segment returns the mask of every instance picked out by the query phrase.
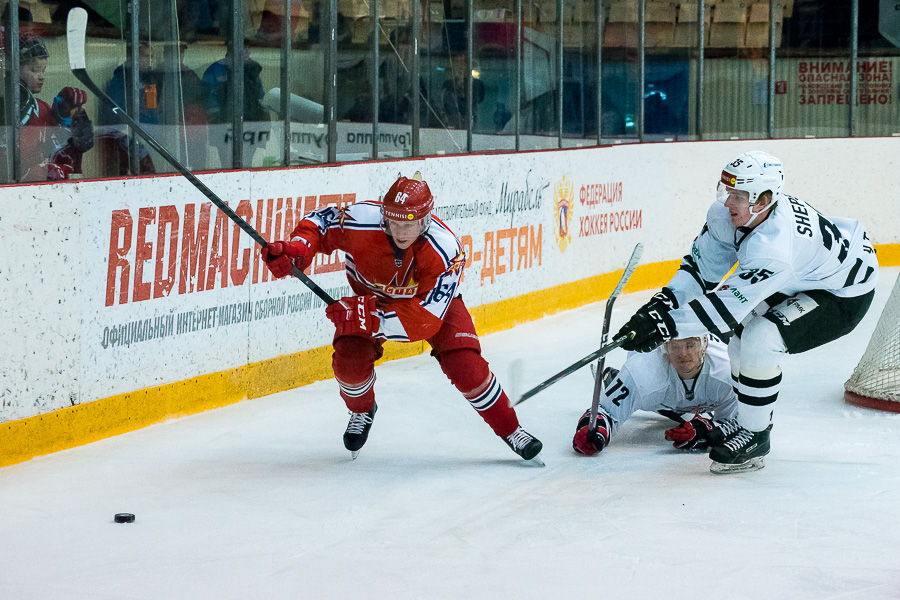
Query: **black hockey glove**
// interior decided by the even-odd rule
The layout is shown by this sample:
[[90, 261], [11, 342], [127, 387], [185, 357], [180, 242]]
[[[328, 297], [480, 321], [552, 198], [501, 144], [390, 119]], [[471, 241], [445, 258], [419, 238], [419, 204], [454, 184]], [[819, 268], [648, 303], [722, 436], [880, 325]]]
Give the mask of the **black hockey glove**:
[[94, 133], [92, 123], [84, 109], [80, 107], [75, 110], [71, 120], [71, 141], [74, 148], [82, 152], [90, 150], [94, 145]]
[[679, 306], [677, 299], [673, 291], [667, 287], [663, 287], [660, 291], [653, 295], [650, 301], [640, 308], [637, 312], [647, 312], [654, 309], [662, 308], [669, 312], [678, 308]]
[[629, 335], [633, 332], [634, 336], [625, 342], [621, 347], [628, 351], [635, 351], [643, 353], [649, 352], [677, 335], [676, 327], [673, 319], [665, 309], [652, 309], [646, 312], [638, 312], [622, 327], [616, 335], [617, 338], [625, 335]]
[[709, 435], [713, 428], [713, 423], [702, 415], [698, 415], [690, 421], [683, 423], [677, 427], [665, 431], [665, 439], [673, 442], [673, 446], [678, 449], [687, 450], [707, 450], [710, 444], [709, 439]]

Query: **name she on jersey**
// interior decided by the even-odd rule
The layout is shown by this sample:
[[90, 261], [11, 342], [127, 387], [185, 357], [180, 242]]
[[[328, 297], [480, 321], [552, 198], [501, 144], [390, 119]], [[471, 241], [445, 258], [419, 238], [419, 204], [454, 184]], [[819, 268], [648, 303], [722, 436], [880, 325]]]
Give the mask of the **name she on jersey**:
[[812, 221], [807, 208], [802, 202], [790, 196], [787, 196], [793, 213], [796, 225], [796, 230], [798, 234], [808, 237], [813, 237]]
[[[201, 204], [171, 205], [115, 210], [111, 214], [105, 306], [166, 297], [173, 293], [185, 294], [270, 281], [271, 275], [264, 265], [256, 246], [248, 247], [249, 238], [223, 213], [207, 202]], [[310, 211], [328, 206], [343, 207], [356, 201], [356, 194], [332, 194], [328, 195], [259, 199], [254, 203], [246, 199], [238, 202], [235, 212], [254, 227], [266, 240], [286, 239], [298, 221]], [[308, 273], [317, 274], [342, 270], [343, 264], [337, 254], [317, 256]]]

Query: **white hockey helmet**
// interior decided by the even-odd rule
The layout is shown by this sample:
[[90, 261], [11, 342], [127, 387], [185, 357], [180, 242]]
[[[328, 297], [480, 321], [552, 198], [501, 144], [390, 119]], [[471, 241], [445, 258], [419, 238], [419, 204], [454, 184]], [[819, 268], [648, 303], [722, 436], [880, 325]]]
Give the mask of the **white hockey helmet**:
[[784, 170], [781, 160], [763, 151], [750, 151], [741, 155], [726, 165], [721, 174], [717, 194], [718, 200], [724, 203], [728, 195], [728, 188], [747, 192], [750, 204], [754, 204], [762, 193], [768, 191], [772, 193], [773, 203], [777, 201], [784, 184]]

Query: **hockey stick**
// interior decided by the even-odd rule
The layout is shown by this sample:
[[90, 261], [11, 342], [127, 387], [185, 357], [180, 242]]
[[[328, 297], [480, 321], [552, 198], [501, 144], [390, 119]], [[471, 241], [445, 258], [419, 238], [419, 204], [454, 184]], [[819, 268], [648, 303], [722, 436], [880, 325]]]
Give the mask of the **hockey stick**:
[[[636, 268], [642, 255], [643, 249], [642, 243], [637, 243], [618, 283], [606, 303], [604, 318], [602, 327], [601, 346], [605, 346], [608, 339], [613, 304]], [[603, 373], [605, 365], [605, 355], [600, 358], [595, 377], [588, 432], [593, 432], [597, 423], [600, 396], [603, 390]]]
[[[86, 71], [85, 43], [86, 39], [87, 13], [83, 8], [77, 7], [69, 11], [67, 21], [67, 39], [70, 67], [73, 75], [100, 99], [109, 103], [116, 115], [155, 150], [173, 167], [210, 200], [217, 208], [223, 212], [258, 244], [264, 248], [269, 244], [253, 227], [239, 216], [224, 202], [150, 135], [146, 130], [95, 84]], [[335, 302], [333, 298], [294, 265], [292, 275], [301, 281], [322, 300], [329, 305]]]
[[525, 393], [511, 405], [515, 406], [521, 403], [560, 380], [595, 360], [604, 356], [619, 347], [634, 336], [634, 332], [630, 332], [615, 339], [610, 343], [604, 346], [558, 373]]

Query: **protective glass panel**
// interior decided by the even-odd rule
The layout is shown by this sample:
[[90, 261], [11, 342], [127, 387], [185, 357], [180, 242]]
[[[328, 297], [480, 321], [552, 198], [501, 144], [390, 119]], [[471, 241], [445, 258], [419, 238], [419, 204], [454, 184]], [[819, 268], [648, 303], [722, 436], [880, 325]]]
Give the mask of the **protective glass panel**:
[[313, 164], [326, 162], [328, 154], [327, 128], [325, 123], [326, 85], [325, 61], [327, 24], [323, 17], [327, 15], [328, 3], [321, 0], [304, 1], [292, 0], [292, 14], [297, 6], [296, 27], [292, 16], [292, 32], [290, 62], [290, 85], [289, 108], [291, 133], [290, 138], [290, 164], [295, 165]]
[[643, 100], [644, 104], [644, 141], [668, 141], [691, 139], [689, 133], [691, 98], [691, 58], [696, 56], [697, 37], [696, 28], [696, 6], [684, 2], [680, 9], [686, 12], [683, 16], [685, 26], [693, 16], [694, 34], [692, 39], [690, 27], [683, 27], [676, 39], [679, 15], [679, 9], [675, 2], [648, 2], [645, 9], [645, 79]]
[[598, 141], [597, 134], [598, 113], [597, 94], [598, 25], [596, 0], [571, 0], [564, 3], [563, 26], [563, 147], [578, 147], [596, 145]]
[[[374, 53], [375, 35], [378, 24], [374, 16], [375, 3], [359, 0], [340, 0], [337, 5], [337, 104], [336, 113], [338, 121], [337, 157], [339, 161], [365, 160], [373, 158], [372, 154], [373, 89], [371, 71], [374, 65]], [[378, 10], [383, 13], [383, 2]]]
[[708, 3], [705, 11], [706, 25], [704, 77], [704, 121], [701, 125], [705, 139], [767, 138], [768, 100], [767, 94], [769, 70], [767, 34], [758, 32], [748, 40], [752, 15], [758, 15], [761, 7], [768, 6], [768, 0], [751, 5], [746, 2], [728, 2]]
[[604, 16], [605, 20], [602, 39], [602, 98], [601, 133], [604, 143], [618, 143], [636, 140], [638, 136], [639, 100], [638, 39], [639, 39], [638, 0], [625, 0], [618, 2], [604, 2]]
[[855, 136], [890, 136], [900, 134], [900, 89], [898, 85], [900, 70], [900, 3], [875, 0], [859, 0], [859, 24], [856, 115]]
[[413, 111], [418, 110], [421, 127], [427, 127], [429, 113], [426, 102], [427, 96], [423, 99], [425, 85], [421, 76], [418, 81], [419, 93], [415, 91], [413, 84], [413, 53], [414, 47], [412, 13], [412, 3], [408, 0], [381, 0], [376, 25], [379, 30], [379, 57], [378, 61], [379, 97], [378, 158], [410, 156], [412, 149], [412, 124]]
[[[75, 179], [98, 175], [97, 153], [95, 146], [95, 128], [99, 99], [86, 92], [70, 70], [65, 29], [67, 10], [47, 5], [34, 3], [19, 8], [19, 52], [16, 58], [20, 79], [15, 87], [19, 106], [16, 118], [20, 126], [19, 139], [15, 149], [18, 154], [18, 164], [12, 164], [7, 177], [29, 182]], [[112, 38], [98, 40], [98, 36], [110, 36], [119, 18], [117, 11], [111, 11], [105, 18], [98, 16], [89, 22], [87, 51], [88, 61], [102, 62], [113, 47], [120, 50], [124, 47]], [[12, 144], [13, 132], [9, 128], [7, 141]], [[14, 99], [5, 98], [13, 108]]]
[[[851, 42], [851, 3], [809, 3], [785, 1], [775, 16], [783, 19], [780, 37], [776, 26], [776, 35], [778, 39], [775, 84], [775, 137], [840, 137], [849, 135], [850, 52]], [[861, 67], [874, 66], [878, 61], [862, 61]]]
[[[509, 105], [514, 104], [516, 76], [516, 9], [514, 0], [481, 0], [474, 3], [473, 26], [472, 103], [473, 107], [473, 150], [515, 149], [515, 122]], [[465, 69], [463, 65], [453, 69], [454, 74]], [[465, 116], [465, 104], [459, 116]], [[451, 100], [445, 93], [444, 101]], [[460, 128], [464, 128], [466, 123], [460, 123]]]
[[[136, 4], [136, 13], [119, 11], [115, 3], [98, 3], [88, 13], [87, 70], [100, 88], [129, 115], [136, 119], [148, 133], [182, 164], [192, 170], [231, 167], [230, 138], [225, 125], [219, 125], [228, 106], [209, 76], [211, 66], [224, 56], [230, 22], [223, 24], [224, 15], [233, 13], [230, 7], [220, 3], [176, 7], [174, 2], [143, 2]], [[85, 175], [93, 177], [111, 177], [174, 171], [173, 167], [117, 117], [111, 105], [91, 96], [85, 107], [94, 124], [95, 147], [84, 155]], [[137, 78], [132, 67], [132, 57], [137, 57]], [[132, 34], [135, 30], [138, 41], [134, 45]]]
[[[425, 21], [421, 63], [427, 118], [423, 118], [420, 139], [421, 154], [453, 154], [466, 152], [467, 144], [468, 108], [467, 92], [468, 78], [466, 1], [430, 1], [423, 4]], [[475, 78], [473, 84], [476, 99], [484, 90], [484, 83]]]
[[244, 20], [244, 67], [242, 157], [242, 167], [267, 167], [284, 166], [284, 122], [281, 101], [282, 82], [284, 77], [281, 45], [286, 42], [285, 31], [289, 35], [299, 18], [300, 0], [292, 0], [288, 8], [283, 0], [243, 0]]
[[534, 3], [523, 3], [523, 80], [521, 106], [521, 132], [520, 149], [535, 149], [556, 148], [559, 144], [558, 92], [559, 88], [559, 53], [558, 49], [559, 27], [556, 3], [564, 0], [544, 0]]

